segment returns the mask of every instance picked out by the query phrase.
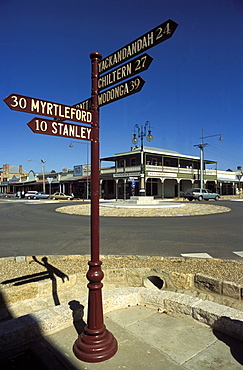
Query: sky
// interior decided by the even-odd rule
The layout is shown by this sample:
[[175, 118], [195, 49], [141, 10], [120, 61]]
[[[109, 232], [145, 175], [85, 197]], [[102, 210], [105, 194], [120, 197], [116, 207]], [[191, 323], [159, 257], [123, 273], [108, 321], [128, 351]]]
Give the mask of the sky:
[[[243, 134], [243, 41], [243, 0], [52, 0], [0, 0], [0, 121], [1, 143], [0, 168], [3, 164], [22, 165], [25, 171], [41, 172], [41, 159], [45, 159], [45, 172], [59, 171], [90, 161], [90, 142], [76, 139], [71, 149], [69, 138], [59, 137], [33, 133], [26, 124], [36, 115], [10, 110], [2, 99], [11, 94], [18, 94], [67, 105], [72, 105], [91, 97], [91, 70], [90, 53], [97, 51], [106, 57], [169, 19], [179, 24], [171, 38], [149, 49], [147, 53], [154, 58], [148, 70], [139, 74], [146, 82], [140, 92], [100, 107], [100, 157], [112, 156], [116, 153], [128, 151], [132, 145], [131, 138], [136, 123], [142, 129], [146, 121], [151, 122], [153, 141], [149, 144], [144, 137], [144, 145], [171, 150], [188, 155], [199, 156], [199, 147], [193, 146], [201, 143], [203, 134], [205, 143], [204, 158], [218, 162], [218, 169], [235, 169], [243, 164], [242, 144]], [[222, 133], [223, 141], [217, 140]]]

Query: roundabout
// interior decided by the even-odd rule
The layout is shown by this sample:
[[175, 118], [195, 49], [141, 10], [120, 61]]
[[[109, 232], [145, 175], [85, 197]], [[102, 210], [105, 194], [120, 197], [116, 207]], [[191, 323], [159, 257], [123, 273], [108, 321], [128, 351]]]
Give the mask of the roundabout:
[[[176, 203], [170, 202], [162, 202], [157, 205], [129, 205], [124, 202], [118, 203], [100, 203], [99, 211], [101, 217], [174, 217], [193, 216], [213, 214], [230, 212], [232, 210], [228, 207], [201, 203], [196, 203], [180, 202]], [[90, 216], [91, 209], [90, 204], [82, 204], [84, 205], [76, 204], [78, 205], [67, 206], [61, 207], [56, 209], [57, 212], [64, 213], [72, 215]]]

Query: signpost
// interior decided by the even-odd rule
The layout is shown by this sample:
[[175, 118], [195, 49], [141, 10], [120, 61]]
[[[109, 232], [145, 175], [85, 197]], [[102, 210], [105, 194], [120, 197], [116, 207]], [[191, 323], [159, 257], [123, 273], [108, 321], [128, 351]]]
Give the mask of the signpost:
[[98, 96], [98, 62], [101, 58], [101, 54], [97, 52], [93, 52], [90, 56], [92, 64], [92, 96], [93, 122], [93, 140], [91, 143], [91, 261], [88, 262], [89, 266], [89, 270], [86, 275], [89, 281], [88, 315], [87, 324], [84, 329], [83, 333], [80, 334], [74, 344], [73, 349], [75, 356], [83, 361], [90, 362], [99, 362], [107, 360], [117, 352], [118, 345], [116, 340], [112, 334], [107, 330], [103, 320], [102, 289], [103, 285], [101, 281], [104, 275], [101, 268], [99, 241], [99, 119]]
[[68, 123], [49, 120], [45, 119], [34, 118], [27, 123], [31, 130], [35, 133], [50, 135], [57, 136], [66, 137], [74, 139], [78, 139], [92, 141], [92, 128], [75, 124]]
[[[99, 107], [131, 95], [141, 90], [145, 82], [140, 76], [134, 77], [101, 93], [99, 91], [116, 84], [147, 69], [153, 59], [146, 53], [126, 64], [102, 76], [101, 75], [171, 37], [178, 25], [173, 20], [168, 20], [102, 60], [101, 53], [95, 52], [91, 53], [92, 71], [92, 94], [91, 98], [72, 106], [65, 105], [15, 94], [11, 94], [3, 100], [11, 109], [19, 111], [58, 118], [53, 120], [33, 118], [28, 125], [34, 133], [38, 133], [91, 141], [91, 259], [88, 263], [90, 269], [87, 273], [89, 294], [87, 324], [75, 342], [73, 348], [74, 354], [81, 360], [88, 362], [99, 362], [107, 360], [115, 354], [118, 347], [116, 339], [106, 328], [103, 321], [102, 292], [101, 294], [103, 274], [101, 267], [99, 244], [99, 126]], [[64, 119], [80, 123], [93, 124], [92, 128], [64, 122]], [[131, 178], [133, 187], [134, 187], [136, 180]]]
[[4, 99], [5, 103], [9, 106], [10, 109], [28, 113], [30, 113], [52, 117], [56, 117], [77, 122], [87, 123], [88, 124], [92, 124], [92, 111], [90, 111], [74, 107], [61, 104], [24, 96], [16, 94], [11, 94]]

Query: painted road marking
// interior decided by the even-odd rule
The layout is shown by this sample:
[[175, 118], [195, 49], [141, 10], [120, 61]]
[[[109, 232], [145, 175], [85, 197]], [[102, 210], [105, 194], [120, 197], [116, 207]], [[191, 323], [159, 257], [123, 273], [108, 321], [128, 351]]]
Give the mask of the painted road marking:
[[234, 251], [233, 253], [243, 258], [243, 251]]
[[207, 253], [188, 253], [186, 254], [181, 254], [182, 257], [199, 258], [214, 258]]

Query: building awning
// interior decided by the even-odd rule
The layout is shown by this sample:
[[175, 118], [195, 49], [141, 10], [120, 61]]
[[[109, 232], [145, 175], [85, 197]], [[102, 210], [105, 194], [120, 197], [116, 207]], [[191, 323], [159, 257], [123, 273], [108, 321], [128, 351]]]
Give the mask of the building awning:
[[[217, 181], [227, 183], [227, 182], [230, 183], [228, 182], [234, 183], [238, 183], [239, 181], [240, 180], [236, 179], [222, 178], [218, 178]], [[240, 181], [240, 182], [243, 182], [243, 177]]]

